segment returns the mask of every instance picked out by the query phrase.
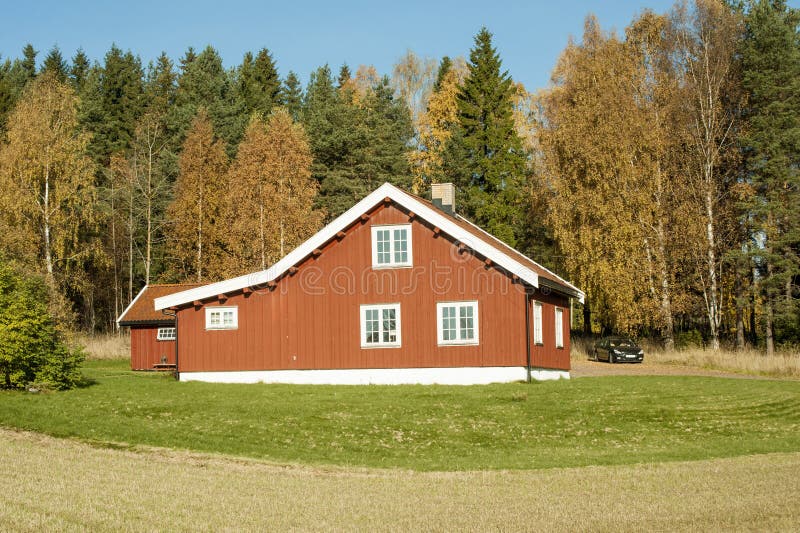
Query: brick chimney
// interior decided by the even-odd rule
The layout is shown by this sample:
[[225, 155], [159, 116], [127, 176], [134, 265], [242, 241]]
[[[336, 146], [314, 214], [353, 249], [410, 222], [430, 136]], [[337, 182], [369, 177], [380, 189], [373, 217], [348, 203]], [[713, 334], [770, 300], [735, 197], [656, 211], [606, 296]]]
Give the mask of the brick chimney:
[[434, 183], [431, 187], [431, 195], [432, 203], [438, 208], [446, 213], [453, 215], [455, 214], [455, 187], [453, 183]]

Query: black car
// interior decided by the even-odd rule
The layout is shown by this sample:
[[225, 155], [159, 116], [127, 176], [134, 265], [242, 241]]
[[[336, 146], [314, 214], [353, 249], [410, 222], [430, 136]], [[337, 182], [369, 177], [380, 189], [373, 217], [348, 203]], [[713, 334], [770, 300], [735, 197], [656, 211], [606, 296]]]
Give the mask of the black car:
[[594, 346], [593, 357], [594, 361], [603, 360], [612, 363], [623, 362], [642, 363], [644, 354], [642, 348], [629, 338], [623, 337], [607, 337], [598, 341]]

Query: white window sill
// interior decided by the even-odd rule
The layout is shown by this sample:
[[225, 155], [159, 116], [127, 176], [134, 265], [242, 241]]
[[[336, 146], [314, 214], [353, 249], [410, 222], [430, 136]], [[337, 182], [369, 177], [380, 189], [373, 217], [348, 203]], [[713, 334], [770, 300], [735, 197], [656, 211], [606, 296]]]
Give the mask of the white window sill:
[[438, 346], [444, 347], [451, 346], [475, 346], [479, 345], [479, 342], [474, 340], [467, 341], [456, 341], [438, 342]]
[[375, 270], [400, 269], [413, 268], [413, 264], [407, 264], [388, 264], [374, 265], [371, 267]]
[[391, 348], [402, 348], [401, 344], [398, 344], [394, 343], [392, 344], [371, 344], [367, 345], [363, 344], [361, 346], [362, 349], [368, 349]]

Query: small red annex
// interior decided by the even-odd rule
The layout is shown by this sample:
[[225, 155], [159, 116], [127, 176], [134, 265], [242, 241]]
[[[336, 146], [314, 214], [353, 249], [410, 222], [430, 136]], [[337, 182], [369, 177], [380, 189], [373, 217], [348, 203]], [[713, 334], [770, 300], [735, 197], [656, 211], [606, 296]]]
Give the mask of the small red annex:
[[455, 213], [453, 185], [445, 183], [433, 186], [432, 203], [385, 183], [267, 270], [154, 298], [154, 311], [176, 314], [177, 369], [180, 380], [251, 383], [403, 384], [413, 383], [470, 384], [570, 377], [570, 299], [584, 299], [579, 289]]
[[146, 286], [142, 289], [118, 318], [117, 323], [118, 327], [130, 327], [131, 370], [167, 370], [175, 368], [175, 343], [176, 333], [174, 316], [155, 310], [154, 305], [154, 299], [200, 286], [200, 284], [156, 284]]

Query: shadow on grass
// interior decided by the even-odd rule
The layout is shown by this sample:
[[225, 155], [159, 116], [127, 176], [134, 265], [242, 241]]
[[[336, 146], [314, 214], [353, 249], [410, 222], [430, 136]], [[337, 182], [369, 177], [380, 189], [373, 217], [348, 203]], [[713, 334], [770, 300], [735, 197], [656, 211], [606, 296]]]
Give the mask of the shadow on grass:
[[81, 389], [85, 389], [94, 386], [98, 385], [100, 383], [96, 379], [88, 377], [82, 374], [81, 377], [77, 383], [75, 388]]

